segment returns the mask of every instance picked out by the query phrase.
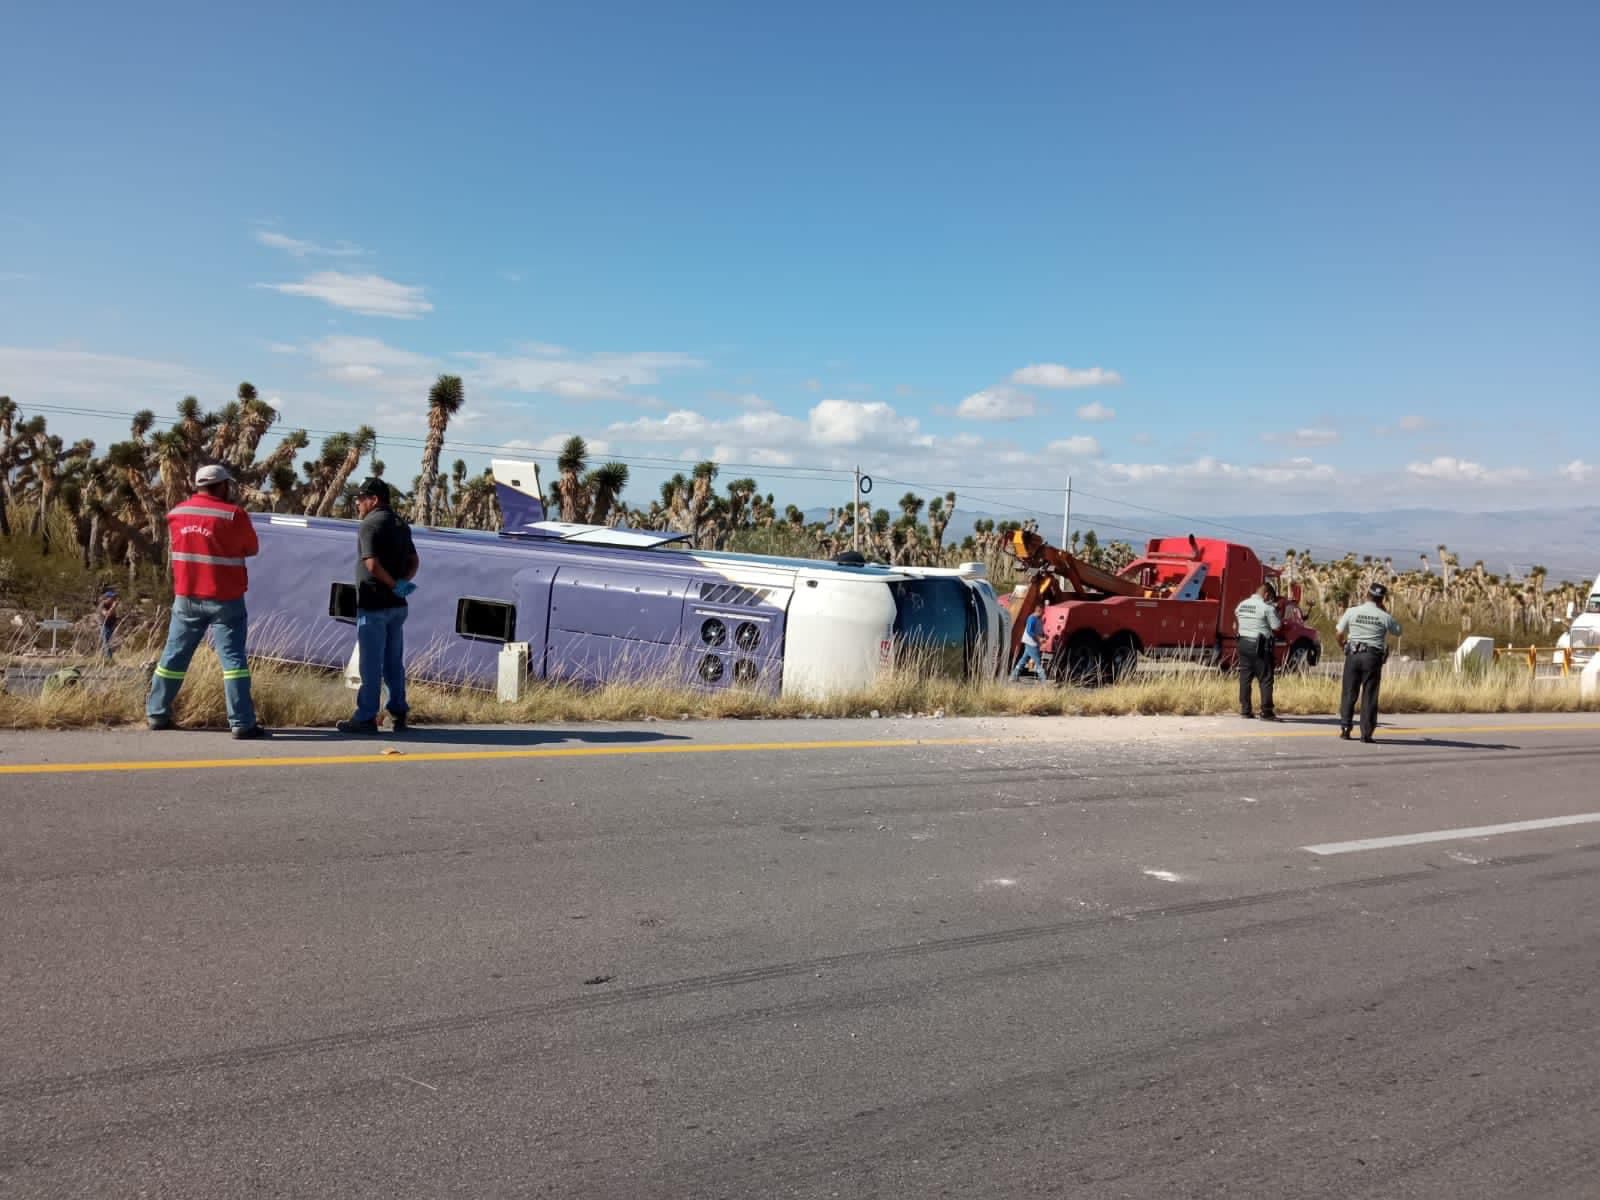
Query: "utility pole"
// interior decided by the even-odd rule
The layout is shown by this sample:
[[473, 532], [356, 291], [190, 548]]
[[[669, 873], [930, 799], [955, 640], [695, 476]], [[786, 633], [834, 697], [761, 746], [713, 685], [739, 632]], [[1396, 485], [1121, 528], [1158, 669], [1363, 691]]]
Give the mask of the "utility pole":
[[1070, 552], [1071, 548], [1070, 538], [1072, 499], [1072, 480], [1069, 475], [1065, 492], [1065, 502], [1061, 548]]
[[858, 464], [854, 470], [854, 488], [852, 513], [853, 549], [860, 551], [860, 513], [862, 496], [871, 493], [873, 481], [869, 475], [864, 475]]
[[854, 470], [853, 502], [851, 512], [851, 520], [853, 540], [852, 545], [853, 550], [859, 551], [860, 543], [860, 517], [861, 483], [862, 474], [858, 463]]

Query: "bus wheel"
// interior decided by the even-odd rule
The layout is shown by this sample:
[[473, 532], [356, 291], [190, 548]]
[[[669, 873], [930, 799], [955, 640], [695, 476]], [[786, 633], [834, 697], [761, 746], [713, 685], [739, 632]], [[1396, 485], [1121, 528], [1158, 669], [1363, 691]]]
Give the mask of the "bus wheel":
[[1083, 631], [1072, 636], [1056, 659], [1055, 681], [1068, 686], [1089, 687], [1096, 686], [1102, 682], [1102, 643], [1099, 636], [1089, 631]]

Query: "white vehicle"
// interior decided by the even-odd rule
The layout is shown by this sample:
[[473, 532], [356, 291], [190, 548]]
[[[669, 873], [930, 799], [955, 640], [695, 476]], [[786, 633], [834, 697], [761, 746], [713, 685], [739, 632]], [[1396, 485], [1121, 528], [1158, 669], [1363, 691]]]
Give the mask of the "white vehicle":
[[1584, 609], [1580, 613], [1575, 605], [1569, 605], [1568, 613], [1569, 629], [1557, 640], [1557, 647], [1563, 649], [1571, 648], [1573, 666], [1582, 668], [1600, 649], [1600, 577], [1597, 576]]

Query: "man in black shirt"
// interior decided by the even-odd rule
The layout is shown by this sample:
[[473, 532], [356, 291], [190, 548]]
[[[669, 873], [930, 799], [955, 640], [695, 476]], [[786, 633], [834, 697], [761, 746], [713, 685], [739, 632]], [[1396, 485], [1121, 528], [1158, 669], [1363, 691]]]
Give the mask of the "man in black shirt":
[[409, 526], [391, 510], [389, 486], [379, 478], [368, 478], [358, 492], [357, 509], [361, 517], [356, 570], [357, 592], [357, 629], [360, 685], [354, 717], [336, 726], [343, 733], [376, 734], [382, 686], [388, 686], [388, 707], [395, 733], [407, 729], [407, 712], [403, 628], [408, 611], [405, 596], [416, 589], [412, 581], [419, 564]]

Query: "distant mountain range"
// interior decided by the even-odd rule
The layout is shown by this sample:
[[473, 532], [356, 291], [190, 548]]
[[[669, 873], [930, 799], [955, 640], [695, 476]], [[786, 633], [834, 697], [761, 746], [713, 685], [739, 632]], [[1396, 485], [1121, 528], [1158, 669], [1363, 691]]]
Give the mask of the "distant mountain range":
[[[1420, 508], [1373, 512], [1328, 512], [1279, 516], [1263, 513], [1183, 519], [1134, 510], [1114, 516], [1074, 510], [1072, 526], [1077, 531], [1094, 530], [1102, 541], [1127, 540], [1138, 546], [1147, 536], [1188, 534], [1229, 538], [1252, 546], [1265, 558], [1279, 558], [1287, 548], [1308, 551], [1319, 560], [1338, 558], [1346, 552], [1393, 559], [1397, 570], [1415, 569], [1423, 553], [1437, 567], [1439, 544], [1445, 544], [1467, 566], [1480, 559], [1494, 574], [1523, 573], [1536, 564], [1547, 568], [1551, 580], [1592, 581], [1600, 570], [1600, 506], [1470, 513]], [[972, 532], [976, 521], [1017, 519], [1002, 513], [968, 512], [958, 508], [945, 537], [958, 542]], [[826, 520], [827, 510], [819, 508], [806, 511], [807, 521]], [[1054, 541], [1061, 536], [1058, 526], [1041, 530]]]

